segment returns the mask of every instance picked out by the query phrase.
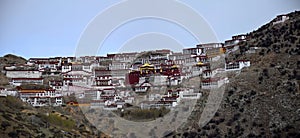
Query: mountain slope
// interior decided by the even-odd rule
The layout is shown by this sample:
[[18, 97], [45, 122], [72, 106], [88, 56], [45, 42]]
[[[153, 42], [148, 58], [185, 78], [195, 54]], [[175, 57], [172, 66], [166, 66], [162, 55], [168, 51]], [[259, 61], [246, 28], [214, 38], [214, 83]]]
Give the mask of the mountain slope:
[[[185, 132], [175, 134], [176, 136], [185, 137], [273, 137], [300, 137], [300, 126], [300, 88], [299, 90], [300, 79], [300, 12], [294, 12], [287, 15], [291, 18], [283, 23], [275, 25], [271, 22], [263, 26], [257, 30], [249, 33], [250, 38], [248, 41], [240, 43], [240, 50], [229, 54], [226, 60], [240, 60], [247, 59], [251, 61], [251, 67], [244, 69], [240, 72], [231, 72], [234, 76], [227, 85], [224, 97], [220, 107], [214, 118], [208, 124], [202, 128], [194, 127], [190, 128]], [[249, 50], [254, 47], [257, 48], [256, 53], [249, 54]], [[197, 120], [190, 120], [197, 123]]]
[[35, 108], [27, 104], [12, 96], [6, 97], [0, 97], [0, 123], [1, 127], [0, 132], [0, 137], [100, 137], [105, 135], [100, 132], [87, 121], [81, 111], [79, 107], [51, 107]]

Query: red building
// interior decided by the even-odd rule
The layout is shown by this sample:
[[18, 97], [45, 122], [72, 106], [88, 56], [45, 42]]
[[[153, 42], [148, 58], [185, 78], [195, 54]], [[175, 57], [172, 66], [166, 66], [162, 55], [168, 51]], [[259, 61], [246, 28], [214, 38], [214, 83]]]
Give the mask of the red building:
[[126, 83], [130, 85], [134, 85], [138, 83], [139, 83], [140, 72], [138, 71], [133, 71], [129, 73], [126, 75]]

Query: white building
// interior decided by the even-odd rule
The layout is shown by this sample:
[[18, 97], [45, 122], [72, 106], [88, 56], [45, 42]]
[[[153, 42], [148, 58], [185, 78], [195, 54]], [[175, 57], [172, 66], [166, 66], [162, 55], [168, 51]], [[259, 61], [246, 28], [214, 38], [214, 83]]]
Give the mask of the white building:
[[37, 70], [6, 70], [6, 77], [11, 78], [40, 78], [42, 74], [43, 73]]
[[207, 43], [203, 44], [199, 44], [198, 43], [197, 48], [202, 48], [204, 51], [203, 55], [204, 54], [206, 53], [206, 50], [216, 48], [220, 48], [224, 46], [224, 44], [222, 43]]
[[113, 60], [114, 61], [125, 62], [129, 63], [127, 62], [131, 63], [135, 60], [138, 55], [138, 53], [134, 52], [132, 53], [124, 53], [114, 54], [112, 61]]
[[64, 85], [69, 85], [71, 86], [75, 84], [76, 85], [84, 86], [88, 86], [93, 82], [90, 79], [90, 78], [92, 75], [93, 74], [85, 71], [73, 71], [73, 70], [63, 74], [63, 79]]
[[209, 70], [211, 69], [205, 70], [204, 70], [202, 75], [204, 79], [205, 78], [211, 78], [215, 76], [216, 74], [223, 73], [225, 70], [222, 68], [215, 68], [217, 69]]
[[274, 18], [273, 25], [277, 24], [282, 23], [289, 19], [289, 16], [287, 15], [278, 15], [275, 19]]
[[17, 96], [17, 91], [13, 90], [8, 90], [5, 88], [0, 87], [0, 97], [5, 97], [9, 95], [12, 96]]
[[10, 84], [15, 86], [19, 86], [23, 84], [34, 84], [43, 85], [43, 78], [11, 78]]
[[98, 86], [112, 86], [113, 85], [112, 82], [112, 76], [110, 75], [100, 75], [96, 77], [94, 81], [95, 81], [95, 85]]
[[[176, 94], [180, 97], [179, 98], [184, 100], [185, 99], [198, 99], [200, 98], [202, 94], [200, 93], [194, 92], [194, 89], [186, 88], [182, 89], [178, 89], [175, 91], [173, 91], [171, 92], [174, 96], [174, 92], [175, 92], [175, 96]], [[168, 94], [170, 94], [170, 92], [169, 90]]]
[[70, 63], [65, 63], [67, 64], [63, 64], [61, 67], [61, 72], [64, 73], [68, 72], [72, 70], [72, 64]]
[[140, 106], [141, 106], [141, 109], [151, 109], [156, 108], [158, 109], [163, 107], [167, 108], [171, 108], [176, 106], [177, 104], [176, 102], [170, 101], [143, 101]]
[[109, 65], [109, 70], [122, 70], [129, 69], [130, 68], [130, 64], [127, 63], [129, 62], [124, 62], [114, 61], [110, 64]]
[[49, 86], [53, 89], [58, 90], [56, 91], [61, 91], [63, 87], [63, 81], [59, 81], [51, 80], [49, 82]]
[[137, 93], [146, 93], [149, 88], [150, 90], [150, 87], [148, 86], [136, 86], [135, 88], [134, 86], [134, 91]]
[[179, 96], [180, 96], [181, 99], [198, 99], [203, 95], [201, 93], [187, 92], [180, 92]]
[[246, 34], [242, 34], [240, 35], [232, 36], [232, 39], [228, 40], [225, 41], [224, 47], [226, 48], [226, 52], [229, 53], [235, 51], [239, 49], [239, 43], [243, 41], [246, 41], [248, 37]]
[[62, 105], [63, 101], [62, 100], [62, 94], [53, 90], [47, 90], [42, 89], [38, 90], [21, 90], [19, 91], [19, 95], [20, 99], [24, 102], [26, 102], [32, 105], [33, 106], [58, 106]]
[[0, 97], [6, 97], [7, 95], [6, 91], [8, 91], [4, 88], [0, 87]]
[[94, 96], [94, 98], [92, 98], [91, 105], [92, 108], [103, 108], [105, 110], [116, 110], [122, 108], [123, 108], [124, 104], [127, 103], [132, 103], [134, 99], [133, 97], [129, 97], [125, 99], [123, 99], [123, 97], [118, 94], [117, 94], [115, 89], [104, 89], [102, 90], [98, 90]]
[[208, 78], [201, 81], [201, 88], [204, 89], [213, 89], [221, 87], [222, 85], [229, 82], [228, 78], [227, 77], [223, 78], [218, 77], [214, 78]]
[[203, 47], [197, 47], [195, 48], [187, 48], [183, 49], [183, 54], [186, 55], [201, 55], [205, 53], [205, 52]]
[[245, 67], [250, 67], [250, 61], [248, 60], [238, 60], [240, 61], [231, 62], [227, 62], [225, 65], [225, 71], [231, 71], [240, 70]]

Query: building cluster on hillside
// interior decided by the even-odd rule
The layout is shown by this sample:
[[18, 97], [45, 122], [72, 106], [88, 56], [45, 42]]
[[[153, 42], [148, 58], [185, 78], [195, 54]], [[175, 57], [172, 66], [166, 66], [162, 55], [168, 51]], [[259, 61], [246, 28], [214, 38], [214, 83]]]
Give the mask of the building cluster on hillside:
[[[101, 107], [108, 110], [113, 110], [126, 107], [129, 104], [137, 104], [136, 96], [147, 95], [143, 102], [138, 103], [143, 109], [147, 108], [174, 107], [179, 104], [182, 99], [198, 99], [202, 94], [192, 88], [186, 88], [174, 89], [173, 86], [179, 85], [185, 80], [194, 77], [200, 77], [199, 88], [204, 89], [214, 89], [219, 87], [228, 82], [228, 78], [223, 76], [219, 76], [223, 71], [240, 70], [245, 67], [250, 67], [250, 61], [228, 61], [221, 67], [211, 67], [212, 61], [216, 61], [223, 55], [239, 48], [239, 42], [247, 41], [247, 35], [233, 36], [233, 38], [222, 43], [214, 43], [200, 44], [192, 48], [186, 48], [181, 52], [175, 52], [165, 49], [153, 51], [127, 53], [107, 54], [107, 56], [60, 57], [48, 58], [30, 58], [25, 65], [4, 66], [6, 76], [10, 79], [10, 84], [14, 86], [19, 86], [28, 84], [47, 85], [50, 87], [43, 89], [18, 89], [18, 95], [20, 99], [34, 106], [44, 106], [49, 105], [58, 106], [63, 104], [62, 97], [66, 95], [75, 94], [78, 102], [90, 105], [92, 107]], [[169, 87], [168, 91], [162, 93], [156, 92], [162, 87]], [[47, 77], [56, 76], [61, 79], [52, 79], [45, 81]]]

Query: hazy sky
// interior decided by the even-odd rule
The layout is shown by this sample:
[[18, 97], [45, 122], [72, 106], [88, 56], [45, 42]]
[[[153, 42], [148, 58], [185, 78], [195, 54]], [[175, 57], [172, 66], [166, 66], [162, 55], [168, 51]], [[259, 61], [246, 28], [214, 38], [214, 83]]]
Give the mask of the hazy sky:
[[[0, 0], [0, 56], [10, 53], [22, 56], [26, 58], [33, 57], [74, 56], [75, 51], [79, 40], [82, 33], [90, 22], [99, 14], [122, 1], [119, 0], [49, 0]], [[193, 9], [212, 27], [220, 43], [230, 39], [232, 35], [246, 33], [256, 29], [262, 25], [268, 22], [279, 14], [289, 13], [296, 10], [300, 10], [300, 4], [299, 0], [250, 0], [246, 1], [238, 0], [179, 0]], [[101, 55], [108, 53], [118, 52], [119, 50], [130, 51], [130, 48], [126, 48], [126, 44], [136, 45], [141, 48], [149, 49], [149, 44], [152, 44], [151, 40], [145, 38], [145, 36], [154, 36], [153, 39], [160, 35], [164, 38], [152, 40], [155, 45], [159, 42], [168, 45], [164, 48], [168, 48], [173, 44], [180, 44], [185, 47], [192, 47], [199, 42], [181, 27], [173, 23], [161, 20], [153, 19], [143, 19], [126, 23], [113, 31], [102, 44], [97, 53]], [[181, 15], [176, 15], [182, 11], [179, 10], [174, 12], [174, 16], [183, 16]], [[143, 40], [148, 40], [143, 47]], [[188, 22], [193, 22], [192, 17]], [[124, 10], [124, 15], [128, 13]], [[166, 12], [168, 8], [166, 5]]]

